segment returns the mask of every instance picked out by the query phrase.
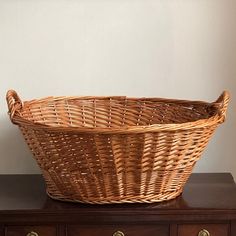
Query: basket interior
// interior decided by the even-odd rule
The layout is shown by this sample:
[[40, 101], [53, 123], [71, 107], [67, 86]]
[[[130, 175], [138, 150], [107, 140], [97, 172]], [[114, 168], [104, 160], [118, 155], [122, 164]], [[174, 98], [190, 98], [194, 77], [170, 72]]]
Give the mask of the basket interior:
[[144, 126], [156, 124], [170, 124], [190, 122], [202, 119], [206, 119], [215, 114], [215, 110], [209, 103], [199, 102], [167, 102], [164, 100], [116, 98], [106, 98], [102, 99], [96, 98], [85, 99], [79, 98], [66, 98], [68, 99], [50, 98], [52, 99], [36, 100], [24, 103], [24, 107], [21, 111], [21, 115], [23, 118], [33, 122], [55, 127], [84, 127], [93, 128], [97, 127], [102, 128], [117, 128], [127, 126]]

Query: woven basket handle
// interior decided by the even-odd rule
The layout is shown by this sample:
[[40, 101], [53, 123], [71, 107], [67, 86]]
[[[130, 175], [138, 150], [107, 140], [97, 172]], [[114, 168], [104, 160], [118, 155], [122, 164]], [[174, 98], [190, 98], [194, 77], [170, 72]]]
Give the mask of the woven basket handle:
[[230, 96], [228, 92], [227, 91], [223, 91], [223, 92], [219, 97], [213, 104], [218, 110], [218, 111], [220, 118], [220, 122], [224, 122], [226, 117], [226, 112], [228, 105]]
[[13, 90], [9, 90], [6, 95], [6, 98], [8, 106], [9, 111], [8, 113], [12, 122], [13, 123], [14, 123], [13, 119], [16, 112], [20, 112], [18, 111], [23, 107], [23, 103], [16, 92]]

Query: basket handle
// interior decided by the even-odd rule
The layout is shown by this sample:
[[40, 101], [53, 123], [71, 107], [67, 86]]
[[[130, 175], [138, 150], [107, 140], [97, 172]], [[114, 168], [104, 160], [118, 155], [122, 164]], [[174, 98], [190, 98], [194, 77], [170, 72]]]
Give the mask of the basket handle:
[[13, 120], [13, 118], [16, 112], [20, 112], [18, 111], [23, 107], [23, 103], [20, 98], [16, 92], [17, 91], [11, 90], [9, 90], [6, 95], [6, 97], [8, 108], [9, 109], [8, 113], [12, 122], [12, 123], [16, 123]]
[[226, 112], [228, 105], [230, 97], [229, 92], [227, 91], [223, 91], [222, 93], [214, 103], [213, 101], [213, 106], [214, 106], [218, 109], [218, 113], [220, 117], [220, 121], [222, 124], [225, 120], [226, 116]]

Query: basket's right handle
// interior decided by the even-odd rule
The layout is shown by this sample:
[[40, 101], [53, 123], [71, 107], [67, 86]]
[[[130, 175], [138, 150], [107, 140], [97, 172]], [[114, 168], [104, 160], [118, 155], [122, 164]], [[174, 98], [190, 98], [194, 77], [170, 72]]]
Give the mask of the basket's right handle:
[[6, 95], [6, 98], [8, 106], [9, 112], [8, 111], [11, 120], [14, 124], [13, 118], [15, 113], [20, 110], [23, 106], [23, 104], [21, 100], [16, 92], [17, 91], [11, 90], [9, 90]]
[[223, 92], [219, 97], [213, 104], [217, 107], [220, 117], [221, 122], [225, 122], [226, 112], [228, 105], [230, 97], [229, 92], [227, 91], [223, 91]]

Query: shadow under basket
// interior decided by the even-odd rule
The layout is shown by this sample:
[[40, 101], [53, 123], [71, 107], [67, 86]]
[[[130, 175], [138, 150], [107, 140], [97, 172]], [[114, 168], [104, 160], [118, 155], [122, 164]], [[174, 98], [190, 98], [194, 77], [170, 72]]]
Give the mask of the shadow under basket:
[[217, 126], [224, 121], [229, 98], [228, 92], [224, 92], [215, 102], [209, 103], [201, 101], [193, 101], [155, 98], [100, 97], [52, 97], [22, 102], [15, 91], [11, 90], [6, 93], [10, 118], [13, 123], [18, 125], [37, 162], [40, 167], [46, 183], [48, 195], [54, 199], [66, 201], [101, 204], [112, 203], [132, 203], [141, 202], [146, 203], [163, 201], [175, 198], [182, 193], [183, 187], [189, 177], [196, 162], [200, 157], [209, 140]]

